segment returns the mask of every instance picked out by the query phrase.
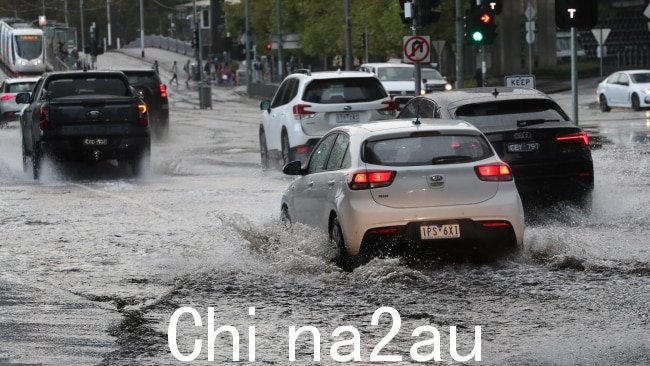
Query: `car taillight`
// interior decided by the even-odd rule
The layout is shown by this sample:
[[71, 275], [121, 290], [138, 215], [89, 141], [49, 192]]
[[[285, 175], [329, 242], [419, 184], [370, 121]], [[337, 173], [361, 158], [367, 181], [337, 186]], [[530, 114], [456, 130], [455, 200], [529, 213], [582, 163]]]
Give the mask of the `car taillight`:
[[148, 108], [146, 104], [144, 103], [138, 103], [138, 116], [139, 114], [138, 124], [143, 127], [147, 127], [149, 123], [148, 118]]
[[572, 144], [576, 144], [584, 146], [589, 146], [589, 138], [586, 132], [579, 132], [565, 135], [561, 135], [556, 137], [556, 141], [559, 143]]
[[162, 98], [167, 98], [168, 96], [167, 89], [165, 84], [161, 83], [159, 86], [160, 94]]
[[353, 190], [361, 190], [366, 189], [386, 187], [392, 184], [396, 174], [396, 171], [368, 171], [364, 170], [362, 171], [358, 171], [351, 174], [348, 181], [349, 188]]
[[299, 120], [305, 118], [310, 118], [314, 116], [316, 112], [313, 112], [306, 109], [312, 106], [311, 105], [305, 104], [297, 104], [293, 106], [293, 112], [294, 118]]
[[386, 107], [379, 109], [378, 112], [383, 115], [394, 115], [396, 110], [396, 104], [394, 100], [390, 100], [386, 101], [383, 101], [382, 104], [387, 106]]
[[6, 94], [1, 97], [0, 96], [0, 101], [8, 101], [14, 99], [15, 99], [16, 94], [12, 93], [13, 94]]
[[40, 109], [40, 111], [39, 126], [41, 130], [45, 130], [49, 128], [50, 114], [50, 112], [49, 107], [43, 106]]
[[479, 179], [485, 181], [509, 181], [513, 180], [512, 172], [510, 167], [504, 163], [500, 163], [496, 164], [490, 164], [478, 166], [474, 168]]
[[398, 234], [402, 231], [400, 227], [380, 227], [382, 228], [377, 228], [371, 229], [367, 231], [367, 234], [372, 235], [393, 235]]

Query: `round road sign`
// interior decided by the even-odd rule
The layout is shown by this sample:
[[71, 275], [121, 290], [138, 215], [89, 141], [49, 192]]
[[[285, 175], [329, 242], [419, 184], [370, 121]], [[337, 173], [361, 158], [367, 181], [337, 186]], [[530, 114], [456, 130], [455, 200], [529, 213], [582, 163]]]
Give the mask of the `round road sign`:
[[405, 58], [413, 62], [427, 62], [430, 58], [430, 43], [427, 36], [414, 36], [404, 37], [403, 45], [403, 49]]

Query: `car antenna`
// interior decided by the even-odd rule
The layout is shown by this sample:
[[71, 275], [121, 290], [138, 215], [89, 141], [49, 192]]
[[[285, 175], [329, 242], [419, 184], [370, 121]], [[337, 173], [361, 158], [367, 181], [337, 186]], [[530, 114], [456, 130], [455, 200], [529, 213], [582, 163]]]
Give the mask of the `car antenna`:
[[417, 126], [421, 125], [421, 120], [420, 122], [419, 110], [420, 104], [419, 102], [416, 111], [416, 116], [412, 123]]

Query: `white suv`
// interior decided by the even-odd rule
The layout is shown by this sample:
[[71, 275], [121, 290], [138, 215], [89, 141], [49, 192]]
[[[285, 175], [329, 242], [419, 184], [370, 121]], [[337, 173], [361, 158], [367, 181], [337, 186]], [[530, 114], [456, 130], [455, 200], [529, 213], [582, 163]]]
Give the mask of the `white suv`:
[[379, 80], [372, 74], [354, 71], [318, 72], [312, 73], [307, 70], [286, 76], [278, 89], [272, 101], [264, 100], [260, 103], [262, 114], [262, 122], [259, 129], [260, 149], [262, 168], [268, 168], [272, 159], [279, 159], [283, 165], [295, 160], [306, 161], [313, 147], [329, 130], [337, 126], [392, 118], [395, 113], [395, 104], [390, 98]]

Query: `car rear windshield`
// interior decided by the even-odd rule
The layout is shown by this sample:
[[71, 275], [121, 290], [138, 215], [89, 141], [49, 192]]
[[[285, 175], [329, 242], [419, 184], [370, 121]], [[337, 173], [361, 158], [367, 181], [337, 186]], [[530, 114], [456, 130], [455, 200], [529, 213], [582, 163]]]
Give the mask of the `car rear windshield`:
[[374, 101], [388, 97], [382, 85], [374, 78], [364, 77], [362, 78], [347, 78], [325, 79], [319, 79], [311, 81], [305, 90], [303, 100], [312, 103], [330, 104], [343, 103], [353, 103]]
[[72, 96], [89, 95], [101, 95], [126, 96], [130, 95], [129, 89], [124, 80], [120, 77], [108, 76], [92, 76], [83, 78], [81, 77], [59, 78], [52, 80], [44, 87], [47, 91], [49, 98], [59, 98]]
[[158, 87], [160, 81], [158, 77], [152, 72], [125, 72], [130, 84], [136, 86], [143, 86]]
[[415, 133], [408, 136], [366, 141], [363, 148], [362, 160], [369, 164], [389, 166], [416, 166], [450, 164], [467, 163], [485, 159], [494, 155], [488, 143], [482, 135], [450, 134], [443, 134], [435, 133]]
[[27, 82], [23, 83], [19, 83], [7, 84], [7, 88], [6, 92], [11, 93], [32, 92], [35, 82]]
[[542, 99], [521, 99], [517, 100], [498, 101], [485, 103], [470, 104], [459, 107], [455, 112], [456, 118], [464, 120], [471, 123], [483, 131], [492, 129], [496, 130], [504, 128], [506, 129], [517, 128], [517, 121], [528, 121], [533, 120], [546, 121], [550, 124], [570, 120], [564, 112], [556, 103], [550, 100]]

